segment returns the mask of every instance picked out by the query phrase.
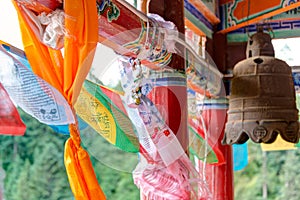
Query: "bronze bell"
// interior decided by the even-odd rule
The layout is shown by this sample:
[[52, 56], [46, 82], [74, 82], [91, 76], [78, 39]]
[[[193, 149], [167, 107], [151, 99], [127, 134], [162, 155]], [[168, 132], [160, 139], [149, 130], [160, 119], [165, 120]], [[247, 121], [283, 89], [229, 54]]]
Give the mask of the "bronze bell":
[[257, 143], [273, 143], [279, 133], [284, 140], [294, 143], [297, 143], [299, 139], [298, 111], [296, 107], [295, 96], [295, 92], [291, 69], [285, 62], [274, 57], [274, 51], [269, 34], [265, 33], [260, 29], [257, 33], [250, 37], [247, 46], [246, 59], [236, 64], [233, 70], [233, 78], [231, 84], [231, 93], [229, 99], [229, 104], [228, 117], [225, 129], [225, 135], [223, 141], [226, 144], [241, 144], [245, 142], [250, 138]]

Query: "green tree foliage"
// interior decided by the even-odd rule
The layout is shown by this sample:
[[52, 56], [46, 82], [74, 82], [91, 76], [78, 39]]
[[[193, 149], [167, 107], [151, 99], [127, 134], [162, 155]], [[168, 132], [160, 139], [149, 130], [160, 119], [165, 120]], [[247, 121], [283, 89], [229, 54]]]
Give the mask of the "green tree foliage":
[[[24, 161], [22, 161], [23, 170], [20, 170], [19, 175], [15, 181], [15, 184], [12, 188], [11, 192], [9, 196], [11, 197], [7, 198], [8, 199], [16, 200], [21, 199], [33, 199], [32, 193], [31, 193], [32, 191], [29, 186], [28, 182], [30, 181], [30, 163], [28, 159]], [[6, 195], [7, 196], [8, 196], [7, 192]], [[15, 171], [14, 173], [16, 173]], [[16, 171], [16, 168], [15, 169]]]
[[90, 153], [94, 168], [96, 174], [100, 184], [108, 200], [135, 200], [139, 199], [139, 192], [138, 188], [134, 185], [132, 176], [131, 172], [135, 167], [137, 163], [137, 154], [123, 152], [108, 142], [96, 132], [92, 128], [88, 127], [88, 128], [81, 132], [82, 137], [83, 145]]
[[290, 151], [286, 151], [285, 154], [286, 161], [283, 166], [282, 169], [280, 179], [282, 184], [280, 188], [278, 188], [279, 194], [277, 200], [281, 199], [298, 200], [300, 197], [300, 180], [299, 167], [300, 167], [298, 163], [300, 163], [300, 154], [299, 150], [295, 151], [296, 150], [292, 150]]
[[133, 183], [132, 175], [131, 173], [123, 172], [118, 171], [107, 166], [102, 164], [99, 161], [95, 163], [94, 168], [97, 175], [102, 188], [108, 200], [138, 200], [139, 198], [139, 191], [135, 185]]
[[[32, 200], [73, 200], [73, 198], [67, 177], [63, 161], [64, 143], [69, 136], [55, 133], [52, 129], [46, 126], [21, 111], [21, 116], [27, 127], [26, 132], [24, 136], [8, 136], [0, 135], [0, 163], [3, 162], [3, 167], [6, 172], [6, 176], [4, 184], [5, 189], [4, 194], [6, 200], [21, 200], [25, 199]], [[133, 183], [132, 174], [125, 172], [121, 172], [101, 163], [96, 157], [91, 156], [96, 174], [100, 184], [108, 200], [132, 200], [139, 199], [139, 192], [137, 188]], [[101, 156], [105, 156], [110, 157], [121, 165], [130, 161], [120, 155], [107, 155], [111, 153], [111, 146], [106, 143], [101, 143], [105, 140], [96, 140], [98, 148], [102, 152]], [[96, 136], [101, 137], [98, 133]]]
[[24, 161], [17, 155], [16, 155], [14, 160], [13, 161], [14, 164], [7, 165], [6, 175], [4, 185], [4, 196], [6, 199], [17, 200], [16, 195], [16, 191], [18, 191], [18, 187], [17, 183], [19, 178], [20, 178], [21, 170], [22, 169], [24, 165]]
[[73, 198], [65, 171], [63, 160], [64, 142], [69, 137], [55, 133], [54, 133], [52, 129], [45, 125], [43, 125], [36, 120], [22, 112], [22, 117], [27, 127], [25, 136], [0, 136], [0, 140], [1, 144], [0, 149], [0, 153], [3, 167], [6, 171], [6, 176], [4, 184], [5, 188], [4, 195], [7, 200], [19, 200], [23, 199], [42, 200], [64, 200]]
[[[278, 198], [280, 194], [280, 190], [283, 186], [283, 181], [282, 183], [281, 177], [283, 176], [284, 164], [289, 162], [291, 161], [286, 159], [286, 152], [288, 151], [270, 151], [272, 152], [267, 152], [266, 163], [267, 161], [267, 169], [266, 180], [268, 192], [268, 199], [278, 199]], [[261, 169], [261, 175], [258, 176], [263, 176], [263, 172]], [[298, 198], [299, 196], [300, 198], [300, 192], [299, 194]], [[286, 198], [284, 199], [288, 199], [290, 198]], [[290, 162], [293, 163], [293, 162], [294, 161]]]
[[31, 189], [35, 199], [68, 199], [72, 196], [69, 185], [66, 179], [62, 179], [61, 177], [66, 177], [66, 173], [64, 169], [63, 160], [63, 154], [58, 149], [56, 145], [52, 143], [50, 143], [40, 151], [37, 148], [34, 154], [34, 158], [36, 158], [34, 163], [30, 169], [30, 174], [32, 175], [30, 185], [30, 189]]
[[248, 163], [249, 163], [245, 169], [240, 171], [235, 172], [234, 184], [235, 198], [238, 199], [250, 200], [259, 199], [262, 195], [261, 187], [262, 189], [261, 177], [258, 175], [261, 175], [260, 171], [262, 166], [261, 153], [260, 146], [259, 148], [251, 143], [249, 141], [248, 149], [249, 147], [248, 153], [249, 151]]
[[[281, 200], [283, 199], [296, 200], [300, 199], [300, 176], [299, 172], [300, 162], [300, 151], [299, 149], [284, 151], [274, 151], [266, 152], [266, 156], [264, 158], [260, 145], [249, 141], [248, 144], [249, 154], [248, 156], [249, 162], [248, 166], [244, 169], [240, 171], [234, 172], [234, 183], [235, 199], [238, 200], [242, 199], [245, 200], [263, 200], [263, 184], [265, 183], [267, 187], [267, 200]], [[266, 170], [263, 169], [263, 162], [266, 162]]]

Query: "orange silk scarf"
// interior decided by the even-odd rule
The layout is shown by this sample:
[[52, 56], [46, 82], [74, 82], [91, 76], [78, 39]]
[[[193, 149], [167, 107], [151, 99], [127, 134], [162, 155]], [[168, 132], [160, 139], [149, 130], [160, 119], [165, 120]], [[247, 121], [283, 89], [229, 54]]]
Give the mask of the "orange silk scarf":
[[[98, 39], [98, 19], [96, 5], [96, 1], [84, 0], [64, 0], [65, 22], [64, 57], [60, 50], [56, 50], [49, 47], [40, 42], [30, 18], [26, 13], [25, 7], [12, 0], [17, 11], [18, 15], [24, 48], [26, 55], [34, 73], [41, 77], [61, 92], [67, 100], [70, 106], [73, 107], [79, 94], [84, 80], [91, 66], [95, 51]], [[65, 164], [71, 188], [76, 200], [102, 200], [106, 198], [97, 181], [88, 153], [80, 146], [80, 136], [77, 123], [69, 125], [70, 136], [65, 145]]]

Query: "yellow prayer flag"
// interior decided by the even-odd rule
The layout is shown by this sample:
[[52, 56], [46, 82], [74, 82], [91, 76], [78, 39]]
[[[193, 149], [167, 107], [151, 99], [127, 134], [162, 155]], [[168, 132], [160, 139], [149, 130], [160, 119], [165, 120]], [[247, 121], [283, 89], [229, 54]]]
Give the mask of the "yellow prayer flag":
[[288, 142], [282, 139], [282, 138], [279, 134], [276, 139], [273, 143], [269, 144], [261, 143], [261, 147], [263, 151], [270, 151], [287, 150], [296, 149], [295, 144], [293, 143]]

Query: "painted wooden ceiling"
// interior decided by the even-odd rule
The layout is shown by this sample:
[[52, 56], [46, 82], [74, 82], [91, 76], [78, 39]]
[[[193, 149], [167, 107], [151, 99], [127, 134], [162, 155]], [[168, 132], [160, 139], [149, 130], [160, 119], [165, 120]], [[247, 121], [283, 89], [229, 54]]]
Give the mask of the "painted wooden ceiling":
[[270, 32], [274, 38], [279, 38], [300, 37], [300, 0], [222, 0], [184, 0], [185, 14], [185, 20], [186, 26], [201, 35], [205, 35], [211, 38], [213, 33], [216, 32], [227, 34], [227, 38], [229, 42], [237, 42], [246, 41], [249, 35], [253, 34], [256, 30], [258, 24], [263, 25], [264, 29]]

